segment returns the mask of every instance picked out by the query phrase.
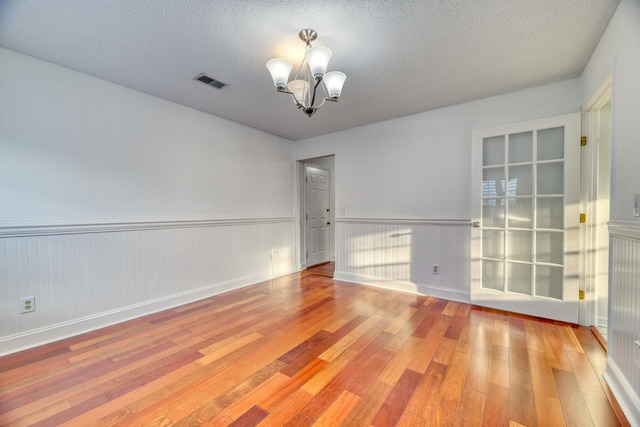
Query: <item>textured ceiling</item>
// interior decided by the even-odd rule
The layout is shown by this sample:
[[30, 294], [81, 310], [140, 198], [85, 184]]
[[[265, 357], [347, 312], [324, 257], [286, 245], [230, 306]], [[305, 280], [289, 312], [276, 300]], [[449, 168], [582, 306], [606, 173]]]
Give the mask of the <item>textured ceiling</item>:
[[[0, 0], [0, 45], [7, 48], [293, 140], [298, 140], [406, 115], [579, 76], [611, 18], [620, 0], [382, 0], [303, 2], [288, 0]], [[342, 71], [348, 75], [339, 103], [328, 103], [310, 119], [295, 107], [289, 96], [276, 93], [264, 63], [270, 58], [283, 55], [298, 64], [305, 47], [296, 35], [303, 28], [313, 28], [320, 34], [314, 45], [328, 46], [334, 53], [328, 69]], [[229, 85], [219, 91], [193, 80], [201, 71]]]

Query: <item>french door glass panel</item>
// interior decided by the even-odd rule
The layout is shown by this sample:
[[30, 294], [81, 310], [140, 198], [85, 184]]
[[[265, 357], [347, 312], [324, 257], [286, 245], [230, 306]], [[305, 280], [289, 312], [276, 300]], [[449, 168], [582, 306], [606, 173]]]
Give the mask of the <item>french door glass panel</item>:
[[537, 227], [545, 229], [552, 229], [561, 230], [563, 229], [564, 209], [562, 197], [555, 197], [543, 198], [541, 197], [537, 199], [536, 220]]
[[513, 164], [515, 163], [532, 162], [533, 158], [532, 156], [533, 152], [533, 132], [526, 132], [511, 134], [509, 136], [509, 163]]
[[500, 291], [504, 290], [504, 263], [495, 261], [486, 260], [482, 260], [482, 284], [484, 288], [489, 289], [499, 290]]
[[532, 246], [533, 242], [532, 237], [532, 231], [510, 231], [507, 232], [507, 240], [510, 242], [506, 258], [509, 260], [521, 261], [531, 263], [533, 260], [533, 255]]
[[517, 293], [527, 295], [531, 295], [532, 291], [532, 264], [511, 263], [507, 263], [507, 274], [508, 292]]
[[537, 135], [537, 160], [540, 161], [556, 159], [564, 159], [564, 127], [557, 127], [555, 128], [538, 130]]
[[508, 228], [522, 228], [531, 229], [533, 226], [533, 198], [530, 197], [524, 198], [517, 197], [519, 198], [509, 198]]
[[505, 139], [504, 136], [499, 136], [495, 137], [490, 137], [485, 139], [483, 146], [483, 166], [504, 164], [504, 143]]
[[505, 221], [505, 198], [491, 198], [483, 200], [482, 219], [482, 223], [489, 227], [496, 227], [503, 228]]
[[555, 194], [562, 195], [563, 193], [563, 162], [555, 162], [553, 163], [537, 164], [537, 195]]

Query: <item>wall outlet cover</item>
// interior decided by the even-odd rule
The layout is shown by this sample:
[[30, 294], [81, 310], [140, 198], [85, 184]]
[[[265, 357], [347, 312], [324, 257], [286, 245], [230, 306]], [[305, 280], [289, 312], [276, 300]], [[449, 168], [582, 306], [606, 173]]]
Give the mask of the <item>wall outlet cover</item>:
[[27, 296], [29, 297], [24, 297], [20, 298], [20, 312], [21, 314], [25, 313], [34, 312], [35, 310], [35, 297], [33, 296]]

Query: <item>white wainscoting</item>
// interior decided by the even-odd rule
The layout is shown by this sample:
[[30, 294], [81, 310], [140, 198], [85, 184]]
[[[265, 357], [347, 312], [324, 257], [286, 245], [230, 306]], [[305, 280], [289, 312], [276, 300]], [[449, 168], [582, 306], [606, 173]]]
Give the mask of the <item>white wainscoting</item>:
[[[293, 217], [224, 220], [166, 221], [123, 221], [119, 222], [24, 225], [0, 224], [0, 355], [10, 353], [193, 301], [294, 272], [295, 221]], [[20, 297], [35, 296], [36, 312], [20, 314], [19, 305]]]
[[610, 237], [610, 261], [609, 318], [607, 342], [607, 366], [605, 378], [631, 425], [640, 426], [640, 236], [640, 224], [636, 222], [611, 221], [609, 225]]
[[[470, 220], [391, 219], [363, 218], [336, 218], [336, 267], [334, 277], [336, 279], [464, 302], [470, 302]], [[432, 274], [433, 264], [438, 264], [438, 274]]]

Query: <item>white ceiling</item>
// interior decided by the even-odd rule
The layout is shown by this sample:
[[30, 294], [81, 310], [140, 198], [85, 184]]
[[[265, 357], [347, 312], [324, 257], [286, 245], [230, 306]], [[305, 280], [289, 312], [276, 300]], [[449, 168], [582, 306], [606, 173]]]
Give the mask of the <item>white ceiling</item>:
[[[0, 45], [7, 48], [293, 140], [298, 140], [406, 115], [580, 76], [620, 0], [363, 0], [359, 1], [227, 0], [0, 0]], [[272, 57], [284, 56], [299, 64], [305, 46], [297, 37], [302, 28], [314, 28], [319, 35], [314, 45], [328, 46], [334, 53], [328, 69], [343, 71], [348, 76], [339, 103], [328, 103], [310, 119], [295, 107], [289, 96], [276, 93], [264, 63]], [[229, 84], [219, 91], [192, 79], [202, 72]]]

